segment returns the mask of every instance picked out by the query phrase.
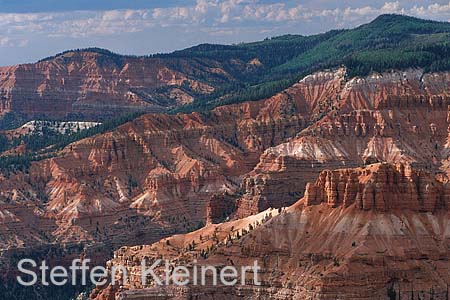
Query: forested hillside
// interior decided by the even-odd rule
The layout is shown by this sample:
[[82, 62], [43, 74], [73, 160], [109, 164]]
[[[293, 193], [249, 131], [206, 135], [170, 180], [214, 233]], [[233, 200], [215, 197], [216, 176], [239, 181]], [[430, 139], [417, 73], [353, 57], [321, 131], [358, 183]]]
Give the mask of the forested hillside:
[[[83, 102], [87, 105], [85, 110], [92, 112], [106, 112], [110, 113], [100, 126], [68, 135], [52, 132], [26, 135], [9, 140], [0, 135], [0, 151], [21, 150], [0, 157], [0, 169], [9, 169], [24, 165], [22, 160], [29, 161], [46, 157], [73, 141], [110, 130], [144, 112], [156, 106], [172, 113], [199, 111], [205, 112], [222, 105], [267, 98], [287, 88], [304, 76], [318, 70], [346, 66], [348, 77], [364, 76], [374, 71], [381, 72], [396, 69], [422, 68], [426, 72], [450, 70], [450, 23], [431, 21], [400, 15], [382, 15], [369, 23], [349, 30], [335, 30], [311, 36], [291, 35], [270, 38], [257, 42], [228, 45], [204, 44], [167, 54], [156, 54], [142, 57], [119, 55], [104, 49], [95, 48], [71, 50], [43, 59], [35, 65], [57, 65], [61, 67], [78, 64], [82, 67], [87, 64], [94, 70], [104, 70], [91, 78], [103, 78], [112, 73], [127, 74], [129, 69], [133, 69], [129, 76], [110, 80], [110, 86], [103, 87], [101, 81], [95, 94], [78, 90], [76, 85], [66, 96], [69, 102], [74, 93], [91, 96], [90, 102], [84, 98], [77, 99], [73, 107]], [[107, 111], [115, 106], [110, 104], [101, 109], [97, 100], [101, 98], [108, 103], [110, 95], [119, 95], [119, 91], [125, 93], [125, 99], [118, 100], [117, 105], [130, 105], [128, 97], [133, 97], [132, 105], [140, 101], [145, 105], [133, 107], [131, 114], [121, 110]], [[0, 129], [17, 128], [29, 119], [26, 112], [15, 110], [4, 113], [0, 123]], [[50, 87], [44, 99], [36, 98], [31, 102], [61, 103], [58, 92], [65, 91], [65, 87], [53, 91]], [[159, 72], [162, 81], [153, 83], [152, 87], [143, 85], [154, 72]], [[174, 104], [174, 99], [164, 98], [175, 94], [193, 101]], [[55, 86], [62, 81], [72, 84], [80, 78], [60, 78], [56, 77]], [[84, 113], [65, 114], [75, 120]], [[18, 93], [11, 93], [12, 108]], [[115, 87], [120, 87], [116, 93], [108, 94]], [[52, 110], [45, 110], [47, 117], [51, 117]], [[125, 84], [130, 81], [136, 81], [135, 86]], [[24, 101], [23, 107], [27, 108], [30, 101]], [[178, 78], [176, 83], [171, 82], [171, 78]], [[22, 90], [20, 85], [11, 89]]]
[[188, 57], [195, 58], [208, 57], [223, 60], [239, 57], [244, 59], [257, 58], [264, 67], [260, 72], [249, 78], [244, 78], [239, 82], [226, 86], [212, 94], [200, 97], [192, 104], [177, 110], [184, 111], [208, 109], [222, 104], [237, 103], [248, 100], [254, 100], [268, 97], [290, 85], [301, 77], [316, 70], [344, 65], [348, 68], [349, 76], [363, 76], [373, 71], [381, 72], [391, 69], [422, 68], [426, 71], [441, 71], [450, 69], [450, 23], [424, 20], [412, 17], [399, 15], [382, 15], [370, 23], [350, 30], [335, 30], [322, 34], [307, 36], [288, 35], [274, 38], [259, 42], [229, 46], [215, 45], [202, 45], [166, 55], [170, 57]]
[[[269, 97], [286, 88], [303, 76], [318, 70], [346, 65], [349, 76], [362, 76], [374, 71], [380, 72], [392, 69], [422, 68], [426, 71], [450, 70], [450, 23], [424, 20], [402, 15], [381, 15], [371, 22], [353, 29], [335, 30], [310, 36], [290, 35], [268, 38], [262, 41], [229, 45], [204, 44], [166, 54], [155, 54], [144, 56], [120, 55], [104, 49], [94, 48], [71, 50], [41, 60], [35, 64], [17, 66], [17, 70], [5, 69], [0, 74], [0, 85], [5, 90], [0, 95], [5, 106], [18, 115], [52, 115], [48, 110], [53, 107], [53, 118], [67, 117], [88, 120], [103, 120], [117, 115], [118, 111], [167, 112], [185, 112], [207, 110], [221, 105], [265, 98]], [[96, 82], [96, 78], [102, 78], [91, 92], [83, 90], [87, 82]], [[74, 66], [80, 69], [77, 77], [72, 78], [68, 70]], [[52, 85], [45, 84], [46, 76], [42, 70], [49, 74]], [[33, 82], [26, 79], [29, 72], [35, 73]], [[34, 95], [33, 102], [26, 102], [30, 94]], [[45, 93], [37, 91], [42, 85], [46, 87]], [[24, 91], [13, 93], [5, 93], [9, 90]], [[38, 103], [46, 103], [50, 107], [43, 106]], [[16, 80], [10, 81], [13, 76]]]

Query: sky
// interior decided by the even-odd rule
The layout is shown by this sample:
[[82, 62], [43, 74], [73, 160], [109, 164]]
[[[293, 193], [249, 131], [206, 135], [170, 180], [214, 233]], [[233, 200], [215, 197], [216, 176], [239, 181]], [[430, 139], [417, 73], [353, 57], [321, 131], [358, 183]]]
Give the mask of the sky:
[[0, 66], [37, 61], [42, 58], [70, 49], [93, 47], [105, 48], [118, 53], [141, 55], [173, 51], [202, 43], [216, 43], [229, 44], [257, 40], [285, 34], [299, 34], [308, 35], [327, 31], [332, 29], [351, 28], [370, 21], [380, 14], [389, 13], [405, 14], [433, 20], [450, 21], [450, 0], [401, 0], [397, 1], [303, 0], [165, 0], [0, 0]]

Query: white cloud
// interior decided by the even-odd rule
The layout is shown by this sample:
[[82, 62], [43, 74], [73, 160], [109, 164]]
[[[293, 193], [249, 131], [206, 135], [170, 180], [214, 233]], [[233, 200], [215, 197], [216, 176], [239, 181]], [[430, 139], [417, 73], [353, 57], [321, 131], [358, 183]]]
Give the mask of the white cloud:
[[238, 26], [248, 22], [270, 23], [285, 22], [296, 22], [309, 21], [315, 18], [333, 18], [336, 23], [342, 22], [344, 25], [346, 20], [362, 21], [383, 13], [402, 13], [415, 15], [423, 17], [450, 17], [450, 4], [432, 4], [428, 6], [415, 6], [409, 9], [404, 8], [399, 1], [385, 3], [381, 7], [365, 6], [353, 8], [341, 8], [317, 10], [304, 7], [300, 5], [289, 6], [283, 2], [268, 4], [262, 4], [256, 0], [227, 0], [223, 1], [215, 0], [210, 1], [198, 0], [195, 5], [166, 8], [158, 8], [150, 10], [116, 10], [92, 12], [86, 11], [51, 13], [27, 13], [21, 14], [6, 13], [0, 14], [0, 22], [8, 34], [17, 34], [27, 32], [41, 33], [50, 36], [60, 36], [65, 35], [74, 37], [98, 35], [108, 35], [140, 31], [155, 26], [200, 25], [210, 27], [219, 27], [223, 24], [232, 24]]
[[432, 18], [432, 17], [441, 16], [445, 16], [449, 17], [450, 15], [450, 2], [447, 4], [436, 4], [438, 3], [427, 5], [429, 6], [419, 6], [415, 5], [411, 10], [411, 13], [418, 16]]
[[0, 13], [0, 20], [3, 35], [0, 40], [0, 46], [18, 45], [18, 41], [27, 40], [29, 35], [38, 35], [46, 37], [70, 37], [74, 38], [98, 36], [112, 36], [123, 33], [133, 33], [147, 30], [155, 27], [168, 28], [173, 27], [177, 30], [188, 30], [193, 31], [196, 27], [199, 32], [205, 32], [211, 36], [239, 34], [239, 28], [257, 27], [258, 32], [273, 32], [273, 29], [291, 24], [292, 28], [307, 24], [315, 24], [319, 28], [329, 29], [339, 27], [349, 27], [363, 23], [382, 13], [400, 13], [435, 19], [446, 20], [450, 19], [450, 4], [431, 4], [427, 6], [411, 6], [403, 1], [390, 1], [378, 6], [370, 5], [365, 5], [350, 7], [331, 7], [327, 9], [316, 9], [304, 6], [295, 1], [282, 1], [271, 3], [263, 3], [259, 0], [197, 0], [195, 5], [164, 8], [132, 10], [86, 11], [38, 13]]
[[89, 11], [63, 12], [49, 13], [29, 13], [25, 14], [15, 13], [0, 13], [0, 21], [3, 30], [11, 35], [20, 34], [38, 33], [50, 36], [62, 36], [77, 37], [82, 36], [105, 35], [128, 32], [134, 32], [140, 28], [145, 29], [154, 25], [148, 18], [148, 11], [144, 10], [112, 10], [108, 11], [93, 12]]
[[398, 1], [394, 2], [387, 2], [382, 6], [380, 11], [384, 13], [400, 13], [404, 10], [401, 7], [400, 2]]
[[13, 47], [25, 47], [28, 45], [29, 41], [26, 39], [13, 39], [8, 37], [2, 36], [0, 36], [0, 48], [4, 48], [8, 47], [12, 48]]
[[10, 39], [7, 37], [0, 37], [0, 47], [5, 47], [10, 45]]

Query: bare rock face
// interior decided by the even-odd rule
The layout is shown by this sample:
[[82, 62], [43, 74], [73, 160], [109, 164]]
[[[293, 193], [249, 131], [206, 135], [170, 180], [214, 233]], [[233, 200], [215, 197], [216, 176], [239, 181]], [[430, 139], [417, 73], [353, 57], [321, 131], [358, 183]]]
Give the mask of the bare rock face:
[[[106, 289], [98, 287], [91, 296], [95, 299], [145, 299], [157, 295], [166, 295], [168, 299], [312, 299], [408, 299], [413, 294], [422, 299], [446, 299], [449, 258], [448, 244], [450, 237], [446, 228], [449, 218], [448, 209], [445, 202], [448, 197], [445, 184], [435, 181], [431, 175], [402, 164], [375, 164], [364, 168], [323, 171], [315, 182], [309, 183], [305, 197], [289, 208], [280, 210], [268, 210], [259, 214], [228, 223], [208, 226], [190, 234], [172, 237], [155, 244], [141, 247], [124, 247], [117, 251], [108, 266], [122, 265], [127, 267], [131, 276], [126, 284]], [[192, 264], [193, 259], [198, 260], [198, 266], [207, 265], [219, 266], [232, 265], [240, 267], [250, 265], [257, 259], [262, 268], [259, 274], [263, 285], [255, 286], [250, 279], [245, 286], [239, 285], [231, 287], [219, 286], [198, 287], [190, 285], [181, 289], [174, 286], [157, 287], [151, 284], [142, 287], [140, 278], [141, 266], [135, 263], [146, 257], [151, 261], [161, 257], [171, 260], [171, 266]]]
[[[324, 169], [361, 166], [375, 162], [407, 163], [443, 176], [445, 181], [448, 170], [448, 104], [446, 99], [449, 77], [446, 73], [418, 76], [418, 70], [406, 73], [407, 80], [401, 75], [383, 74], [374, 79], [369, 77], [361, 81], [345, 78], [345, 70], [341, 70], [321, 72], [307, 77], [280, 94], [264, 100], [220, 107], [207, 114], [198, 113], [173, 115], [149, 114], [128, 123], [111, 132], [86, 139], [70, 145], [56, 157], [32, 164], [29, 172], [9, 175], [0, 181], [2, 209], [6, 226], [2, 233], [2, 239], [8, 247], [39, 245], [55, 239], [71, 242], [88, 241], [92, 243], [106, 240], [112, 248], [140, 240], [151, 242], [174, 232], [191, 230], [209, 222], [219, 222], [231, 214], [235, 217], [245, 217], [272, 207], [278, 208], [291, 205], [305, 194], [306, 182], [311, 182]], [[418, 199], [417, 209], [429, 211], [433, 210], [433, 199]], [[26, 228], [47, 222], [42, 231], [30, 235]], [[347, 182], [338, 187], [333, 187], [333, 192], [343, 190], [345, 195]], [[414, 100], [397, 96], [406, 91]], [[419, 187], [424, 190], [433, 189], [432, 185], [423, 184]], [[371, 203], [370, 193], [366, 192], [365, 201]], [[11, 235], [12, 228], [25, 228]], [[406, 101], [408, 105], [400, 105], [398, 98]], [[375, 86], [383, 89], [383, 99]], [[380, 100], [374, 104], [372, 94]], [[88, 57], [99, 55], [91, 52]]]
[[372, 165], [364, 168], [329, 171], [323, 171], [315, 183], [308, 183], [306, 187], [305, 198], [306, 205], [315, 205], [325, 202], [329, 207], [348, 206], [354, 204], [362, 210], [388, 211], [394, 209], [406, 209], [419, 212], [433, 212], [439, 209], [448, 208], [448, 186], [444, 185], [425, 172], [413, 169], [407, 165], [400, 164], [394, 165], [384, 163]]
[[[16, 112], [31, 118], [61, 118], [65, 117], [99, 119], [128, 111], [160, 112], [192, 102], [194, 95], [211, 93], [218, 85], [235, 79], [218, 62], [208, 61], [209, 68], [193, 59], [128, 57], [102, 51], [87, 50], [67, 52], [37, 63], [0, 68], [0, 115], [9, 112]], [[244, 71], [247, 63], [236, 61], [232, 66], [234, 71]]]
[[[424, 74], [416, 70], [383, 74], [374, 74], [365, 78], [345, 79], [338, 69], [333, 76], [326, 72], [308, 76], [296, 85], [307, 95], [315, 95], [310, 99], [322, 99], [310, 110], [309, 119], [310, 125], [293, 139], [265, 150], [254, 170], [246, 175], [241, 186], [242, 195], [238, 201], [237, 217], [245, 217], [271, 207], [281, 207], [291, 205], [304, 194], [306, 182], [313, 180], [323, 169], [332, 169], [344, 167], [356, 167], [378, 162], [408, 163], [435, 173], [444, 173], [448, 176], [448, 111], [449, 98], [447, 90], [450, 83], [447, 73], [433, 74]], [[319, 110], [323, 117], [316, 122], [312, 122], [317, 116]], [[305, 87], [307, 83], [318, 88]], [[309, 100], [305, 103], [314, 103]]]
[[[1, 175], [0, 183], [0, 241], [3, 246], [1, 259], [7, 269], [14, 269], [14, 258], [32, 253], [44, 258], [49, 253], [63, 261], [82, 254], [104, 261], [108, 253], [122, 246], [153, 243], [165, 237], [194, 230], [206, 224], [208, 229], [228, 218], [246, 218], [256, 230], [231, 246], [215, 245], [218, 263], [232, 257], [234, 261], [244, 265], [256, 257], [265, 259], [266, 288], [231, 291], [229, 295], [243, 295], [250, 299], [260, 292], [262, 299], [373, 299], [374, 291], [384, 291], [388, 288], [404, 289], [407, 282], [418, 279], [417, 264], [432, 280], [421, 279], [420, 290], [429, 289], [447, 258], [446, 246], [449, 164], [449, 95], [450, 78], [447, 73], [425, 74], [415, 70], [351, 79], [345, 78], [345, 69], [318, 73], [307, 77], [287, 90], [268, 99], [220, 107], [210, 112], [172, 115], [147, 114], [106, 133], [70, 144], [55, 157], [33, 163], [27, 171]], [[268, 220], [279, 211], [267, 211], [254, 220], [251, 216], [268, 209], [290, 206], [304, 196], [304, 199], [273, 220]], [[365, 292], [367, 277], [361, 270], [373, 271], [373, 285]], [[113, 299], [116, 289], [98, 291], [103, 299]], [[15, 90], [11, 89], [8, 98], [5, 103], [14, 103]], [[242, 236], [244, 227], [232, 222]], [[19, 72], [4, 82], [12, 83]], [[208, 293], [226, 294], [211, 288]], [[382, 253], [388, 253], [385, 263]]]
[[[296, 111], [286, 114], [283, 105], [276, 110], [277, 99], [269, 99], [260, 101], [222, 107], [207, 114], [194, 113], [173, 115], [149, 114], [121, 126], [113, 131], [76, 142], [63, 149], [57, 157], [36, 162], [25, 172], [16, 172], [3, 177], [0, 181], [0, 209], [3, 215], [0, 239], [5, 249], [11, 248], [11, 258], [15, 250], [25, 257], [28, 251], [35, 253], [37, 248], [51, 247], [55, 243], [80, 246], [73, 253], [92, 255], [104, 260], [108, 252], [121, 246], [145, 242], [151, 243], [173, 233], [191, 231], [211, 222], [220, 222], [235, 210], [235, 198], [242, 176], [254, 168], [262, 152], [267, 148], [285, 141], [306, 126], [304, 120], [308, 112]], [[60, 253], [69, 253], [65, 249]]]

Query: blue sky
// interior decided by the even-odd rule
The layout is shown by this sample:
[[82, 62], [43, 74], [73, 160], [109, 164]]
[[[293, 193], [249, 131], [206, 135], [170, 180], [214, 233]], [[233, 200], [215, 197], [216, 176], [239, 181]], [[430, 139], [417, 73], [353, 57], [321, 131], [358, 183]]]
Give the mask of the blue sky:
[[258, 40], [267, 37], [290, 33], [295, 34], [313, 34], [336, 28], [349, 28], [368, 22], [381, 13], [399, 13], [437, 20], [450, 21], [450, 0], [407, 0], [391, 1], [365, 0], [355, 1], [345, 0], [339, 1], [319, 0], [185, 0], [160, 1], [151, 0], [0, 0], [0, 65], [8, 65], [35, 61], [41, 58], [69, 49], [95, 46], [126, 54], [146, 54], [172, 51], [205, 42], [220, 43], [233, 43]]

